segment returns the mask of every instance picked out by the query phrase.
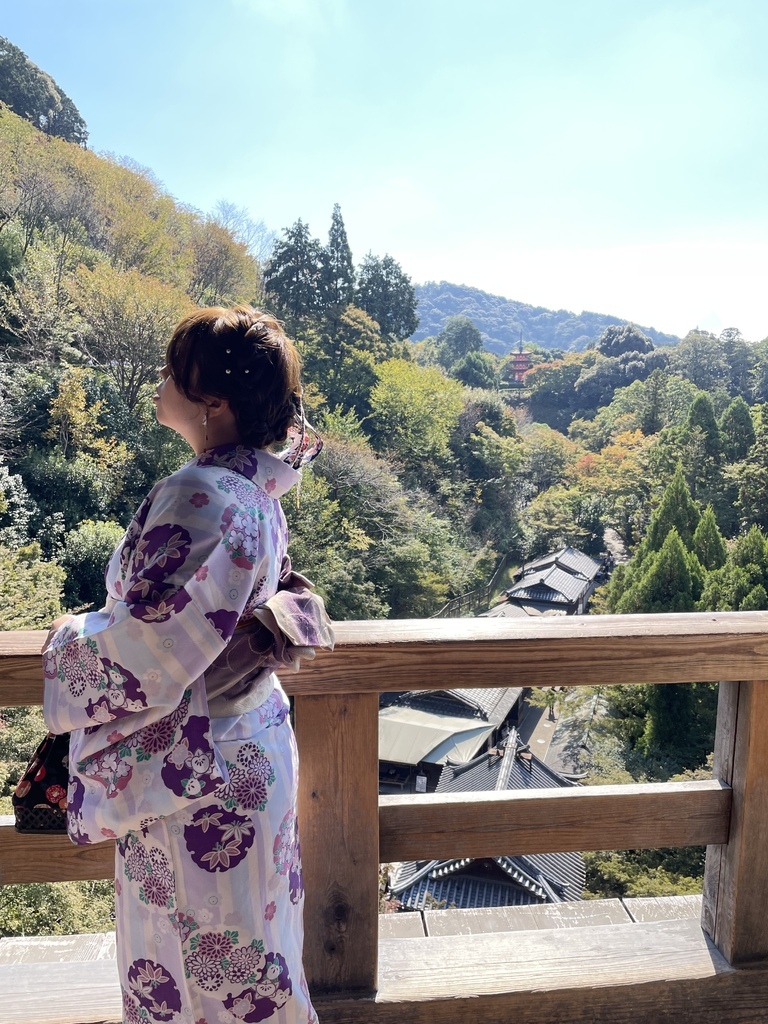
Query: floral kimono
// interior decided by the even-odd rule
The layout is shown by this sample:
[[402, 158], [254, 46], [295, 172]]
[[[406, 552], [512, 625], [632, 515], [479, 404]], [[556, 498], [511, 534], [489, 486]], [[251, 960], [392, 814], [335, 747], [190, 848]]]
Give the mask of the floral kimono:
[[71, 731], [68, 831], [75, 844], [116, 839], [116, 927], [125, 1023], [166, 1021], [170, 1024], [309, 1024], [315, 1020], [301, 964], [303, 888], [296, 820], [297, 759], [287, 700], [272, 670], [333, 641], [320, 602], [286, 560], [287, 530], [278, 499], [298, 480], [298, 473], [274, 455], [242, 446], [223, 446], [204, 453], [155, 486], [135, 516], [107, 568], [108, 601], [104, 611], [73, 617], [55, 636], [45, 656], [45, 719], [53, 733]]

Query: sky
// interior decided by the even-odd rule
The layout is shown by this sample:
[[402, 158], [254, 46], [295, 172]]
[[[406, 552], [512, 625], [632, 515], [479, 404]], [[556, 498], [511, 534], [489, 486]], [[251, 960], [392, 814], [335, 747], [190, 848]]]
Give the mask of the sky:
[[735, 325], [749, 341], [768, 337], [768, 0], [129, 0], [0, 0], [0, 31], [57, 81], [88, 122], [90, 148], [129, 157], [152, 170], [178, 200], [208, 212], [223, 198], [279, 232], [301, 217], [324, 242], [334, 202], [340, 204], [354, 256], [391, 254], [415, 282], [446, 280], [548, 308], [607, 313], [680, 336], [696, 326], [716, 332]]

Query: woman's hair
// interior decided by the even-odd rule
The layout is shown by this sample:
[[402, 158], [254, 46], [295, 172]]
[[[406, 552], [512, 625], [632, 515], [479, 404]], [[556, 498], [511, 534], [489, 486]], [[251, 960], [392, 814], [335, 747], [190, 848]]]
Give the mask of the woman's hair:
[[176, 384], [189, 401], [204, 402], [206, 396], [227, 399], [235, 418], [242, 441], [260, 449], [285, 440], [289, 429], [301, 416], [300, 362], [295, 346], [273, 316], [239, 304], [233, 308], [213, 307], [198, 309], [181, 320], [167, 345], [166, 362]]

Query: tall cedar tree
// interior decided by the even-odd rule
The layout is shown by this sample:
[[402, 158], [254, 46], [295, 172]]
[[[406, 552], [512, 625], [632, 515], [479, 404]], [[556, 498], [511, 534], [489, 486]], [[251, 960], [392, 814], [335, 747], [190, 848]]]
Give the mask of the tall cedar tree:
[[302, 320], [318, 311], [321, 289], [322, 259], [323, 251], [319, 242], [310, 235], [308, 226], [300, 218], [293, 226], [283, 230], [284, 237], [276, 242], [264, 274], [265, 289], [274, 301], [278, 313], [288, 321], [289, 329], [293, 330]]
[[415, 332], [420, 322], [416, 313], [417, 302], [412, 282], [395, 260], [389, 255], [379, 258], [369, 253], [365, 258], [359, 270], [355, 303], [372, 317], [379, 325], [382, 334], [398, 341], [403, 341]]
[[707, 455], [717, 459], [721, 451], [720, 433], [717, 423], [711, 398], [708, 394], [701, 394], [696, 397], [691, 405], [688, 416], [687, 425], [689, 431], [698, 427], [702, 430], [705, 440], [705, 448]]
[[334, 204], [327, 245], [322, 254], [322, 272], [321, 276], [323, 300], [327, 319], [335, 336], [339, 318], [353, 299], [355, 286], [355, 274], [352, 256], [339, 204]]
[[702, 565], [707, 570], [718, 569], [725, 564], [727, 556], [727, 550], [718, 526], [712, 505], [708, 505], [702, 516], [693, 536], [693, 549]]
[[764, 531], [768, 529], [768, 405], [762, 404], [758, 409], [755, 425], [755, 440], [737, 471], [739, 486], [739, 492], [736, 504], [744, 527], [754, 524], [759, 525]]
[[690, 551], [693, 541], [693, 536], [700, 519], [700, 513], [690, 494], [682, 469], [679, 464], [672, 480], [666, 489], [659, 505], [652, 515], [647, 536], [644, 543], [647, 551], [659, 551], [672, 528], [676, 530], [683, 545]]
[[755, 431], [748, 405], [741, 396], [736, 396], [725, 409], [720, 420], [720, 434], [724, 457], [727, 462], [737, 462], [745, 458], [755, 439]]

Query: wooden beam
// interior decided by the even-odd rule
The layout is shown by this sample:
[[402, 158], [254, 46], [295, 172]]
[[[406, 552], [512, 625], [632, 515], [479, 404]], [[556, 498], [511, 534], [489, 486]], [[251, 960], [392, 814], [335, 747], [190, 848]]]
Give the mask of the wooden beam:
[[378, 699], [375, 693], [298, 697], [295, 702], [296, 733], [301, 757], [299, 797], [299, 823], [306, 883], [304, 962], [309, 983], [316, 991], [366, 994], [375, 991], [378, 941]]
[[646, 924], [382, 941], [379, 993], [371, 1000], [315, 999], [315, 1005], [321, 1024], [475, 1024], [507, 1024], [517, 1021], [527, 1024], [638, 1024], [755, 1024], [765, 1020], [768, 1003], [768, 971], [764, 969], [733, 971], [703, 934], [696, 920]]
[[[582, 616], [530, 619], [477, 619], [380, 620], [336, 623], [337, 645], [335, 652], [322, 651], [295, 676], [286, 676], [285, 687], [291, 695], [442, 688], [447, 679], [461, 677], [463, 686], [546, 685], [607, 685], [613, 683], [681, 682], [768, 678], [768, 611], [624, 616]], [[0, 632], [0, 707], [42, 702], [42, 685], [39, 651], [45, 635], [44, 631]]]
[[381, 862], [577, 851], [673, 847], [727, 842], [731, 800], [730, 787], [716, 780], [683, 783], [623, 785], [497, 793], [485, 792], [391, 796], [380, 796], [380, 858]]
[[3, 815], [0, 819], [0, 885], [39, 882], [48, 882], [109, 879], [114, 877], [115, 857], [114, 842], [110, 841], [84, 846], [75, 846], [64, 833], [31, 835], [18, 833], [13, 825], [13, 816]]
[[730, 963], [739, 964], [768, 958], [768, 919], [765, 909], [768, 904], [768, 735], [768, 683], [732, 682], [720, 686], [718, 714], [715, 773], [732, 786], [733, 796], [729, 841], [727, 845], [707, 851], [702, 919], [703, 925]]

